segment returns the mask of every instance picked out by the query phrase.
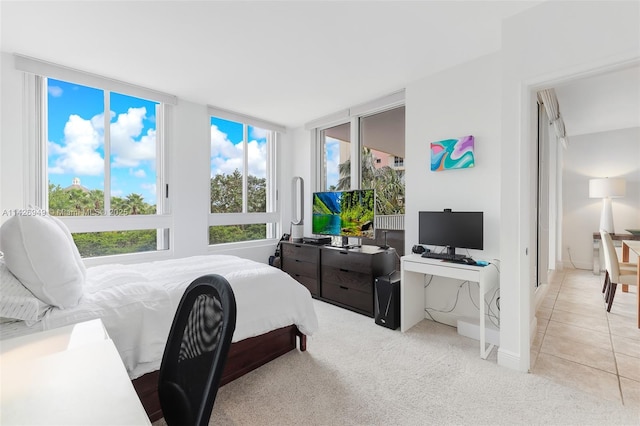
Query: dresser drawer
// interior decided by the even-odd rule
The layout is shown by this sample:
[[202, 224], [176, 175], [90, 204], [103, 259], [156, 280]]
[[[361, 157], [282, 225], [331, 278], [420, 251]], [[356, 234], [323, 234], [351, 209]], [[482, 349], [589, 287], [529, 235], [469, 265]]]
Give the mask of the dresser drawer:
[[302, 275], [315, 278], [317, 277], [317, 270], [318, 266], [317, 263], [313, 263], [292, 258], [288, 257], [283, 257], [282, 262], [282, 270], [291, 274]]
[[348, 306], [373, 316], [373, 295], [369, 293], [366, 293], [331, 282], [327, 282], [323, 281], [323, 286], [322, 291], [323, 297], [331, 301]]
[[324, 294], [324, 283], [329, 282], [336, 285], [345, 287], [365, 293], [372, 294], [373, 284], [373, 277], [368, 273], [364, 273], [343, 268], [339, 268], [323, 265], [321, 271], [321, 280], [323, 283], [323, 296]]
[[324, 265], [338, 268], [347, 269], [347, 270], [371, 274], [372, 268], [371, 261], [372, 263], [373, 256], [360, 253], [345, 251], [347, 250], [329, 249], [324, 249], [321, 258], [321, 262], [324, 269]]
[[310, 277], [302, 275], [293, 274], [289, 273], [292, 277], [307, 288], [313, 296], [319, 296], [318, 280], [314, 277]]
[[281, 244], [282, 255], [283, 259], [295, 259], [308, 262], [317, 263], [319, 256], [319, 246], [312, 246], [301, 244]]

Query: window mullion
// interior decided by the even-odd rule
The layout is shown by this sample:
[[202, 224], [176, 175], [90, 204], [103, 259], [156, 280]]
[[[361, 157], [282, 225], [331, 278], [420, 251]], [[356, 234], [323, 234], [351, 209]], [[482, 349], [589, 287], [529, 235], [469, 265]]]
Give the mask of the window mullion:
[[104, 215], [110, 215], [111, 191], [111, 181], [110, 176], [111, 172], [110, 157], [110, 92], [106, 90], [104, 92], [104, 133], [103, 131], [104, 164]]
[[243, 165], [242, 188], [242, 212], [247, 214], [248, 210], [248, 175], [249, 171], [248, 166], [248, 125], [243, 124]]

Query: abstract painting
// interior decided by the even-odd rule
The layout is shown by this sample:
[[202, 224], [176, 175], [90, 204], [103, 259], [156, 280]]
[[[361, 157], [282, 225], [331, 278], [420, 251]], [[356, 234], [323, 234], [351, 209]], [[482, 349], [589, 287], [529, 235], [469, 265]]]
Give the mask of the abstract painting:
[[474, 167], [475, 163], [474, 154], [474, 136], [470, 135], [454, 139], [448, 139], [430, 143], [431, 155], [431, 171], [439, 171], [453, 169], [469, 168]]

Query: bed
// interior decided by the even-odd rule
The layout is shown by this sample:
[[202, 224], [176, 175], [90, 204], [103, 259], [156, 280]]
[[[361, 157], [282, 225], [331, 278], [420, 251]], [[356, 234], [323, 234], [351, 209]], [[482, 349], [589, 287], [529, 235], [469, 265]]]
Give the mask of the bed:
[[[156, 393], [158, 371], [167, 337], [176, 309], [184, 290], [194, 279], [202, 275], [214, 273], [224, 276], [233, 288], [237, 306], [237, 321], [230, 352], [222, 383], [227, 383], [295, 348], [298, 340], [300, 350], [306, 350], [306, 336], [311, 335], [317, 330], [318, 324], [309, 291], [287, 274], [269, 265], [230, 255], [205, 255], [127, 265], [121, 264], [109, 264], [85, 268], [81, 265], [82, 284], [78, 295], [77, 284], [73, 284], [73, 291], [55, 292], [55, 283], [45, 282], [49, 289], [39, 297], [34, 296], [43, 290], [34, 286], [16, 262], [15, 250], [7, 251], [5, 222], [0, 235], [5, 258], [0, 260], [0, 318], [0, 340], [97, 318], [101, 319], [116, 347], [151, 420], [156, 420], [162, 416]], [[29, 266], [49, 264], [55, 255], [49, 250], [47, 259], [34, 259], [33, 253], [19, 253], [30, 257]], [[52, 270], [39, 270], [37, 276], [50, 278]], [[10, 263], [20, 274], [13, 275]], [[63, 274], [57, 265], [54, 274]], [[70, 299], [73, 306], [64, 306]]]

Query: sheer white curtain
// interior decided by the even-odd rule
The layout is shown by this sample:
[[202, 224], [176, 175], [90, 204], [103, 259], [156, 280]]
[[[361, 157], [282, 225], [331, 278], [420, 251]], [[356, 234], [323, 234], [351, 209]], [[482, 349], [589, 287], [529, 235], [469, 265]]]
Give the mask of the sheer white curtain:
[[553, 126], [558, 141], [566, 148], [568, 144], [568, 139], [566, 132], [565, 125], [560, 113], [560, 109], [555, 90], [552, 88], [539, 91], [538, 96], [539, 101], [543, 104], [550, 121], [549, 124]]

